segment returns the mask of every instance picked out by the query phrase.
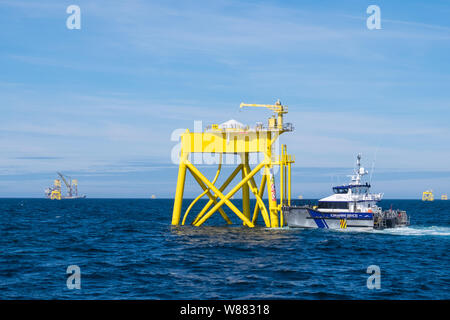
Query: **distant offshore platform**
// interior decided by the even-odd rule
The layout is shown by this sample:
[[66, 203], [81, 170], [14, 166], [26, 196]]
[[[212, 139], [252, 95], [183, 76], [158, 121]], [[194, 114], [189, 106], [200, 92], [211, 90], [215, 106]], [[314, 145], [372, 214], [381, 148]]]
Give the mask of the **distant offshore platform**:
[[[422, 201], [433, 201], [435, 200], [433, 192], [433, 190], [426, 190], [428, 191], [424, 191], [422, 195]], [[441, 200], [448, 200], [448, 197], [446, 193], [445, 193], [441, 195]]]
[[[66, 176], [59, 172], [57, 172], [58, 176], [62, 179], [54, 179], [54, 185], [49, 187], [45, 191], [46, 198], [53, 200], [70, 199], [75, 199], [86, 198], [86, 195], [78, 195], [78, 180], [72, 178], [68, 176]], [[61, 185], [61, 180], [63, 181], [67, 189], [67, 195], [62, 197]]]

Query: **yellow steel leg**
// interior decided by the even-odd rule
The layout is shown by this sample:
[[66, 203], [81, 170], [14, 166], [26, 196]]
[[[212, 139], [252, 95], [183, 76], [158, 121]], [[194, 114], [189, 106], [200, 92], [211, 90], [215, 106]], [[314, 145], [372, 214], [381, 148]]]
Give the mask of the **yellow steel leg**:
[[238, 215], [239, 218], [245, 222], [248, 227], [254, 227], [254, 224], [237, 209], [229, 200], [239, 189], [265, 165], [265, 162], [260, 163], [253, 171], [242, 180], [225, 196], [206, 179], [193, 165], [187, 162], [187, 166], [193, 170], [202, 181], [206, 183], [209, 188], [217, 195], [221, 198], [221, 201], [215, 205], [212, 209], [194, 225], [199, 226], [205, 221], [221, 206], [226, 203], [229, 208]]
[[286, 145], [282, 145], [281, 147], [280, 176], [280, 207], [279, 211], [280, 215], [280, 227], [284, 227], [284, 219], [282, 210], [283, 204], [284, 206], [285, 197], [284, 193], [286, 192], [286, 181], [285, 162], [285, 158], [286, 154], [285, 149]]
[[284, 154], [284, 145], [282, 145], [281, 147], [281, 151], [280, 168], [280, 203], [281, 207], [283, 205], [284, 195], [284, 164], [283, 160]]
[[[266, 227], [270, 227], [270, 222], [268, 213], [263, 201], [262, 200], [262, 195], [259, 194], [257, 186], [253, 177], [248, 181], [248, 183], [250, 188], [252, 192], [255, 196], [257, 202], [255, 208], [256, 211], [256, 206], [261, 209], [262, 214]], [[251, 171], [250, 167], [247, 164], [244, 168], [245, 172], [245, 175], [248, 175]], [[256, 219], [255, 213], [252, 219], [252, 223], [255, 223]], [[264, 183], [265, 185], [265, 180]]]
[[182, 220], [182, 225], [185, 225], [185, 221], [188, 215], [188, 214], [196, 202], [200, 199], [206, 194], [208, 189], [206, 190], [205, 190], [198, 196], [193, 200], [187, 209]]
[[[223, 184], [219, 189], [220, 192], [223, 192], [232, 181], [242, 168], [242, 164], [240, 164], [232, 173]], [[214, 202], [215, 201], [210, 200], [209, 201], [204, 207], [194, 220], [191, 225], [195, 225], [198, 221], [210, 207]], [[216, 199], [219, 197], [216, 195], [214, 195], [214, 198]]]
[[[242, 187], [242, 197], [243, 213], [249, 220], [250, 218], [250, 202], [249, 185], [245, 183]], [[246, 167], [248, 164], [248, 153], [245, 153], [241, 155], [241, 163], [243, 164], [242, 171], [242, 179], [244, 179], [246, 175], [245, 171]]]
[[288, 179], [287, 176], [287, 164], [286, 166], [288, 159], [287, 151], [287, 147], [288, 146], [284, 145], [284, 149], [285, 155], [283, 162], [284, 172], [284, 195], [285, 203], [287, 203], [287, 201], [286, 201], [288, 197], [286, 195], [288, 192], [287, 183]]
[[[204, 190], [199, 196], [198, 196], [193, 200], [186, 211], [182, 221], [182, 225], [186, 224], [185, 223], [186, 217], [187, 219], [188, 214], [196, 202], [200, 199], [206, 194], [209, 189]], [[220, 159], [218, 168], [215, 176], [212, 182], [212, 184], [215, 184], [219, 176], [221, 170], [222, 164], [222, 154], [220, 154]], [[228, 220], [227, 223], [231, 224], [231, 221]], [[209, 199], [211, 200], [215, 199], [214, 197], [213, 199]]]
[[[260, 187], [258, 194], [259, 197], [262, 198], [264, 194], [265, 187], [266, 181], [266, 177], [268, 177], [264, 174], [263, 173], [261, 182]], [[259, 210], [259, 205], [260, 204], [256, 203], [253, 215], [252, 221], [254, 224], [258, 216]], [[269, 227], [270, 227], [270, 222], [268, 219], [269, 223], [267, 224], [266, 222], [266, 226]]]
[[291, 203], [291, 162], [289, 162], [288, 165], [288, 204], [290, 207]]
[[288, 180], [289, 178], [287, 176], [287, 166], [285, 163], [284, 168], [284, 178], [285, 176], [284, 184], [284, 188], [285, 192], [284, 197], [285, 201], [284, 199], [285, 204], [288, 204], [289, 192], [288, 188], [289, 189], [287, 185], [288, 185]]
[[186, 175], [186, 163], [188, 155], [188, 153], [182, 153], [180, 159], [179, 170], [178, 175], [176, 192], [173, 211], [172, 221], [172, 225], [178, 225], [180, 221], [182, 203], [183, 199], [184, 187]]

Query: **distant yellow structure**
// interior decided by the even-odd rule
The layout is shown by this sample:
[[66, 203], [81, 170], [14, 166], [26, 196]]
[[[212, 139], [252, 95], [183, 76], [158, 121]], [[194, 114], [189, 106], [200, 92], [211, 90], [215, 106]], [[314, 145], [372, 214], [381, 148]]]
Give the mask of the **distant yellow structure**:
[[[57, 173], [61, 179], [55, 179], [53, 186], [48, 187], [45, 191], [46, 198], [53, 200], [70, 199], [74, 199], [85, 198], [85, 195], [78, 195], [78, 179], [73, 179], [67, 176], [65, 176], [59, 172]], [[63, 197], [61, 188], [62, 182], [63, 182], [67, 189], [67, 195]]]
[[422, 195], [422, 201], [434, 201], [434, 195], [432, 190], [426, 190], [428, 191], [424, 191]]
[[[283, 122], [283, 115], [287, 113], [287, 108], [278, 101], [272, 105], [241, 103], [240, 107], [257, 107], [266, 108], [274, 112], [267, 125], [258, 122], [253, 129], [241, 124], [234, 120], [228, 121], [220, 125], [214, 124], [208, 127], [202, 132], [192, 132], [188, 130], [181, 135], [181, 147], [177, 186], [172, 217], [172, 225], [184, 225], [189, 212], [195, 203], [205, 195], [210, 199], [193, 220], [192, 225], [200, 226], [217, 211], [228, 224], [232, 224], [222, 207], [225, 205], [238, 216], [246, 227], [254, 227], [260, 211], [266, 227], [271, 228], [276, 228], [284, 225], [282, 210], [282, 205], [290, 205], [291, 197], [291, 165], [294, 161], [293, 157], [287, 154], [286, 146], [282, 144], [280, 156], [273, 153], [273, 149], [276, 141], [281, 134], [293, 130], [292, 124]], [[189, 155], [195, 153], [220, 155], [220, 159], [215, 177], [210, 182], [189, 159]], [[191, 202], [183, 217], [181, 213], [186, 173], [190, 172], [203, 191], [200, 195]], [[221, 186], [215, 185], [222, 167], [222, 156], [232, 154], [240, 156], [241, 161], [231, 174]], [[277, 201], [273, 166], [280, 166], [280, 195], [279, 204]], [[264, 159], [253, 168], [250, 167], [249, 155], [259, 153], [264, 154]], [[240, 190], [242, 190], [242, 211], [237, 208], [230, 200]], [[238, 174], [242, 175], [238, 182], [227, 194], [223, 192]], [[256, 197], [256, 203], [252, 216], [250, 205], [250, 192]], [[255, 181], [255, 175], [263, 170], [261, 183], [259, 188]], [[267, 208], [262, 199], [264, 194], [266, 183], [269, 207]]]
[[442, 194], [441, 196], [441, 200], [448, 200], [448, 198], [447, 194]]
[[298, 197], [299, 200], [302, 200], [303, 198], [302, 194], [301, 196], [300, 194]]
[[151, 199], [156, 199], [156, 195], [154, 194], [152, 194], [151, 197]]
[[54, 182], [54, 188], [51, 192], [50, 197], [51, 200], [61, 200], [61, 182], [59, 179], [55, 179]]

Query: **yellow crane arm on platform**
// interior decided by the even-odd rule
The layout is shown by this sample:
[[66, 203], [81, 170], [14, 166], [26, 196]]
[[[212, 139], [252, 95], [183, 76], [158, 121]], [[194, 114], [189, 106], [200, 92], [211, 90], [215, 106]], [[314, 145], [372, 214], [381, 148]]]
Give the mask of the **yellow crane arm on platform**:
[[269, 119], [269, 127], [275, 128], [273, 127], [275, 127], [279, 130], [283, 130], [283, 114], [287, 114], [288, 110], [287, 106], [283, 106], [279, 100], [277, 100], [275, 104], [272, 105], [268, 104], [252, 104], [242, 103], [240, 104], [240, 108], [247, 107], [255, 107], [266, 108], [272, 111], [276, 114], [277, 118], [273, 117]]
[[242, 103], [240, 104], [240, 108], [247, 107], [260, 107], [267, 108], [271, 110], [275, 113], [279, 114], [283, 114], [288, 112], [287, 110], [287, 106], [282, 106], [279, 100], [273, 105], [265, 104], [252, 104]]

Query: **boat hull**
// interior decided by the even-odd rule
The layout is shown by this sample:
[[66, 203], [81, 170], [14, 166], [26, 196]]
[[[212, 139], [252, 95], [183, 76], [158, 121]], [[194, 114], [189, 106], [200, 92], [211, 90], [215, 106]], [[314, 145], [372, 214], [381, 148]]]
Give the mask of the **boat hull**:
[[81, 195], [83, 196], [75, 196], [69, 197], [71, 196], [62, 197], [62, 199], [85, 199], [86, 197], [86, 195]]
[[310, 228], [333, 229], [360, 229], [369, 230], [374, 228], [374, 221], [372, 213], [346, 213], [348, 212], [340, 213], [328, 213], [320, 212], [310, 207], [284, 207], [283, 209], [284, 219], [289, 227], [298, 228]]

